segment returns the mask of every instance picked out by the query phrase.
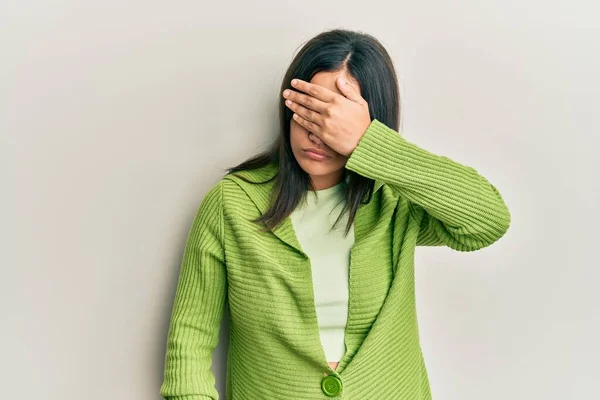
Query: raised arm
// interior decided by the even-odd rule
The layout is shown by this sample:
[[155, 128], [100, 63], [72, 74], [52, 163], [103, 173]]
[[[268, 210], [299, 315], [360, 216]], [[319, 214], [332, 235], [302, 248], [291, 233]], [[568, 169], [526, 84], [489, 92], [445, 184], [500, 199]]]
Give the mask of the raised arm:
[[474, 251], [490, 245], [503, 236], [509, 228], [511, 215], [506, 205], [497, 189], [473, 168], [459, 163], [447, 157], [434, 154], [406, 140], [397, 132], [374, 118], [347, 161], [346, 168], [369, 178], [384, 181], [408, 201], [413, 215], [424, 213], [416, 245], [426, 245], [431, 246], [446, 245], [455, 250], [462, 251]]
[[223, 242], [223, 215], [221, 181], [210, 189], [200, 204], [188, 235], [177, 287], [168, 335], [163, 384], [160, 389], [160, 395], [169, 400], [218, 400], [218, 393], [215, 387], [215, 377], [211, 370], [213, 353], [218, 343], [218, 335], [227, 296], [226, 271]]

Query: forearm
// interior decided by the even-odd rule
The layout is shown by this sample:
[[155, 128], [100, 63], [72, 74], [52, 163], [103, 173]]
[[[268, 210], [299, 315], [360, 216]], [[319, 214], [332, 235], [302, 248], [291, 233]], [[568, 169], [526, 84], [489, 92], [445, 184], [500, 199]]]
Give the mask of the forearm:
[[423, 208], [427, 213], [431, 227], [445, 243], [460, 250], [469, 250], [486, 246], [497, 240], [506, 232], [510, 224], [510, 213], [500, 194], [494, 186], [473, 168], [459, 163], [447, 157], [434, 154], [406, 140], [395, 131], [377, 120], [373, 120], [348, 160], [346, 167], [364, 176], [385, 182], [411, 203]]

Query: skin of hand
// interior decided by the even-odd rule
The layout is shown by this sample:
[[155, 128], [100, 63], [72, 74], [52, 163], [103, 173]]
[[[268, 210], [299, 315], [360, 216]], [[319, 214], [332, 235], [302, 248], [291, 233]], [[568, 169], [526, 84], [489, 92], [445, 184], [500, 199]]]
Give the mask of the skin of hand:
[[335, 82], [343, 96], [336, 93], [322, 86], [314, 84], [298, 79], [292, 79], [291, 84], [297, 91], [285, 89], [282, 96], [286, 99], [286, 106], [296, 113], [293, 117], [295, 121], [317, 136], [333, 150], [345, 156], [349, 157], [358, 144], [359, 141], [371, 122], [368, 104], [364, 98], [350, 85], [346, 84], [343, 78], [339, 77]]

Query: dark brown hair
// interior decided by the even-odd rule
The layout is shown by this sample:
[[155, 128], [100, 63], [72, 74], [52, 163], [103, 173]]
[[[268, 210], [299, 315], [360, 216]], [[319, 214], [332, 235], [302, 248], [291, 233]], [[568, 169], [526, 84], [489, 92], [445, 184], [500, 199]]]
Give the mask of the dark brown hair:
[[[282, 81], [280, 93], [287, 88], [293, 90], [290, 82], [294, 77], [309, 82], [315, 74], [322, 71], [335, 72], [344, 71], [359, 83], [361, 90], [361, 95], [369, 105], [371, 120], [376, 119], [393, 129], [399, 129], [401, 111], [398, 81], [391, 58], [381, 43], [370, 34], [342, 29], [333, 29], [319, 34], [305, 43], [293, 59]], [[278, 137], [269, 149], [227, 170], [232, 174], [238, 171], [257, 169], [274, 162], [278, 167], [278, 172], [270, 181], [275, 179], [270, 209], [253, 222], [263, 223], [270, 229], [280, 224], [296, 207], [302, 201], [308, 190], [312, 190], [309, 174], [304, 171], [298, 163], [292, 151], [290, 140], [290, 123], [293, 113], [284, 103], [285, 99], [279, 95], [279, 113], [280, 131]], [[366, 197], [365, 203], [370, 202], [373, 189], [374, 181], [350, 170], [346, 170], [347, 183], [346, 194], [346, 203], [333, 226], [337, 224], [344, 212], [349, 212], [345, 235], [349, 232], [359, 206]]]

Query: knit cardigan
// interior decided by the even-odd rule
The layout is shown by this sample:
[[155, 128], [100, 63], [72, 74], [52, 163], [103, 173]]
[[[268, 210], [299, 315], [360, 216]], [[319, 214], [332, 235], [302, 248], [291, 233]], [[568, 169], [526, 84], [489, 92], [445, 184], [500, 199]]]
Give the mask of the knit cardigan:
[[[498, 190], [473, 168], [430, 152], [406, 140], [396, 131], [374, 118], [347, 161], [345, 168], [375, 181], [370, 202], [359, 205], [354, 222], [355, 241], [350, 254], [348, 321], [344, 338], [347, 350], [335, 371], [330, 367], [322, 348], [315, 309], [310, 260], [301, 248], [289, 217], [275, 228], [263, 233], [253, 220], [269, 209], [274, 180], [264, 183], [278, 172], [276, 164], [226, 175], [208, 191], [199, 206], [187, 238], [168, 332], [164, 376], [160, 394], [169, 400], [215, 400], [219, 398], [211, 366], [224, 309], [229, 306], [230, 332], [226, 376], [226, 400], [311, 400], [331, 398], [349, 400], [431, 400], [430, 388], [419, 339], [415, 304], [414, 259], [416, 246], [445, 246], [458, 251], [474, 251], [491, 245], [504, 235], [510, 224], [510, 213]], [[328, 376], [335, 380], [334, 395], [322, 385]]]

